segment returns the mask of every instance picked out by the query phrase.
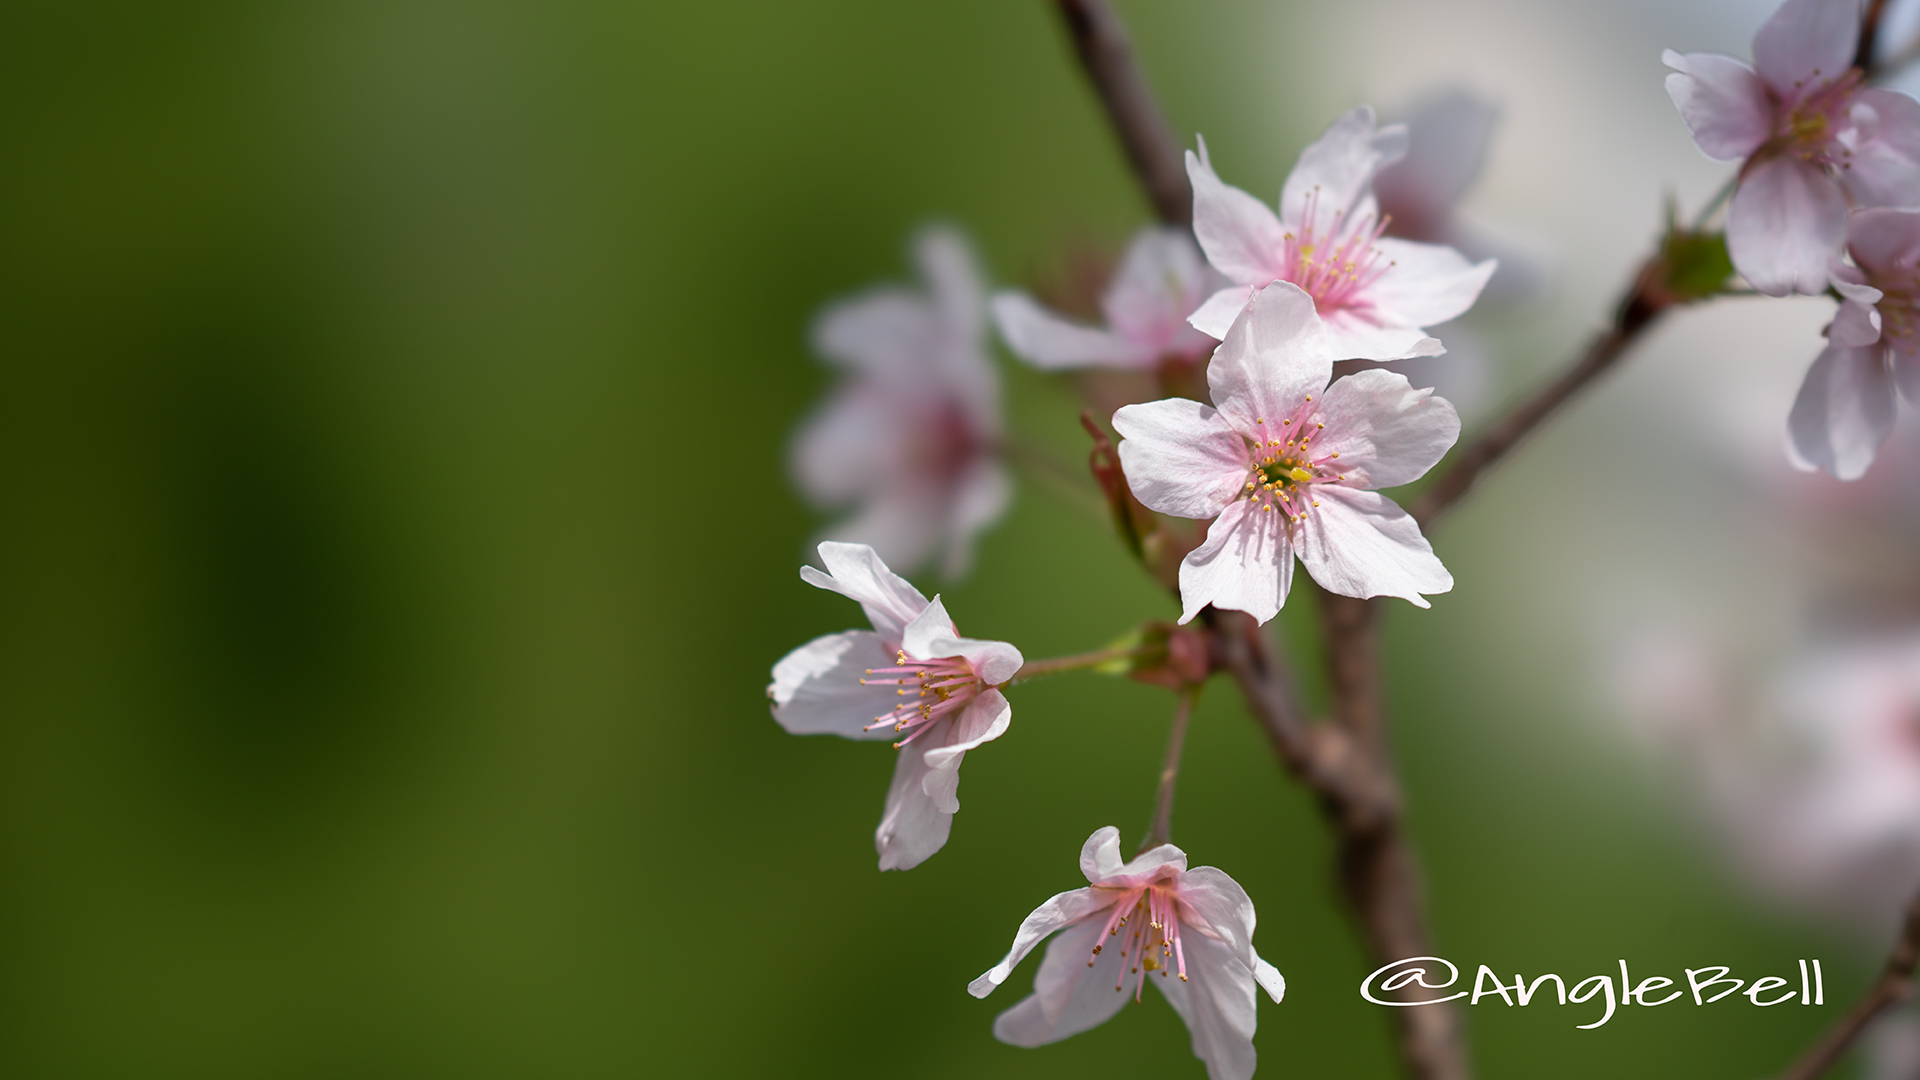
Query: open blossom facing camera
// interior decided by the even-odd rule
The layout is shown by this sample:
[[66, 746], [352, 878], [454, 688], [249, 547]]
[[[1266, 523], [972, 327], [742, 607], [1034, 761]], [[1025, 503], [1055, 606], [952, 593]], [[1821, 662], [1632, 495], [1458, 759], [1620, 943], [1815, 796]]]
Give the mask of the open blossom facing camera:
[[958, 770], [966, 752], [1006, 732], [1012, 708], [998, 687], [1014, 676], [1024, 659], [1011, 644], [959, 637], [938, 596], [931, 603], [864, 545], [826, 542], [818, 548], [827, 573], [803, 565], [801, 575], [806, 582], [859, 601], [874, 628], [823, 636], [793, 651], [775, 665], [769, 690], [774, 718], [792, 734], [836, 734], [847, 738], [892, 741], [899, 754], [876, 839], [881, 869], [910, 869], [938, 851], [946, 842], [957, 807]]
[[1848, 249], [1854, 265], [1835, 263], [1830, 268], [1832, 287], [1844, 298], [1828, 333], [1829, 343], [1812, 364], [1789, 415], [1790, 448], [1796, 465], [1808, 470], [1819, 468], [1844, 481], [1863, 476], [1894, 424], [1896, 390], [1911, 403], [1920, 403], [1920, 211], [1878, 209], [1855, 212], [1848, 220]]
[[1363, 105], [1337, 120], [1319, 140], [1304, 150], [1282, 189], [1278, 214], [1246, 192], [1223, 183], [1211, 167], [1204, 142], [1185, 159], [1194, 194], [1194, 231], [1210, 263], [1235, 284], [1214, 294], [1190, 319], [1195, 328], [1222, 339], [1253, 293], [1278, 280], [1292, 283], [1311, 297], [1327, 327], [1336, 358], [1392, 359], [1439, 354], [1444, 349], [1423, 327], [1456, 318], [1470, 308], [1496, 268], [1492, 259], [1474, 265], [1453, 249], [1384, 235], [1388, 224], [1379, 210], [1371, 187], [1377, 171], [1406, 152], [1407, 130], [1399, 124], [1376, 131], [1373, 110]]
[[984, 285], [965, 239], [949, 228], [929, 228], [916, 237], [913, 255], [930, 288], [881, 287], [830, 306], [814, 327], [815, 350], [853, 375], [799, 433], [792, 456], [795, 475], [804, 494], [823, 508], [857, 507], [855, 515], [829, 531], [835, 539], [871, 544], [893, 565], [912, 571], [934, 556], [946, 577], [961, 575], [970, 562], [974, 537], [1005, 513], [1012, 486], [997, 451], [1001, 426], [999, 380], [985, 349]]
[[1759, 291], [1772, 295], [1817, 294], [1828, 288], [1827, 261], [1838, 252], [1845, 232], [1848, 207], [1920, 206], [1920, 102], [1896, 92], [1864, 86], [1864, 73], [1852, 66], [1860, 35], [1863, 0], [1788, 0], [1760, 30], [1753, 43], [1754, 67], [1719, 54], [1664, 52], [1663, 61], [1677, 71], [1667, 76], [1666, 87], [1703, 154], [1720, 161], [1744, 161], [1729, 211], [1726, 235], [1732, 263]]
[[1015, 354], [1044, 371], [1094, 367], [1150, 370], [1167, 361], [1193, 363], [1204, 360], [1216, 341], [1189, 325], [1186, 318], [1225, 282], [1205, 262], [1187, 231], [1149, 225], [1133, 238], [1100, 303], [1107, 325], [1103, 328], [1084, 326], [1046, 310], [1024, 292], [1008, 291], [995, 295], [991, 309], [1004, 339]]
[[1123, 466], [1136, 498], [1153, 510], [1180, 517], [1212, 519], [1205, 542], [1185, 557], [1179, 572], [1184, 624], [1207, 605], [1250, 612], [1263, 623], [1278, 614], [1289, 590], [1295, 553], [1322, 588], [1348, 597], [1399, 596], [1426, 608], [1422, 594], [1446, 592], [1453, 582], [1409, 514], [1374, 489], [1413, 482], [1435, 464], [1459, 436], [1459, 417], [1445, 400], [1412, 388], [1404, 376], [1379, 369], [1361, 371], [1328, 385], [1338, 348], [1303, 290], [1281, 281], [1261, 292], [1229, 331], [1207, 370], [1214, 408], [1179, 398], [1126, 406], [1113, 415]]
[[1279, 1004], [1286, 986], [1279, 972], [1257, 956], [1252, 943], [1256, 913], [1244, 890], [1227, 874], [1210, 866], [1188, 870], [1186, 854], [1170, 844], [1159, 845], [1127, 862], [1121, 860], [1118, 829], [1105, 826], [1084, 843], [1079, 863], [1091, 886], [1055, 895], [1023, 920], [1008, 956], [968, 986], [970, 994], [982, 999], [999, 986], [1034, 947], [1053, 934], [1030, 995], [996, 1018], [995, 1037], [1016, 1046], [1035, 1047], [1064, 1039], [1105, 1022], [1149, 982], [1161, 991], [1189, 1028], [1195, 1055], [1205, 1063], [1211, 1080], [1245, 1080], [1255, 1072], [1256, 982]]

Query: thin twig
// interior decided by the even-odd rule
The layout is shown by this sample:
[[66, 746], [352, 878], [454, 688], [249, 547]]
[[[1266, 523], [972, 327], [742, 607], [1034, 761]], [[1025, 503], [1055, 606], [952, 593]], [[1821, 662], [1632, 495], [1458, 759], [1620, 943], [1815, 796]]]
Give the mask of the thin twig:
[[1870, 0], [1862, 18], [1861, 31], [1858, 38], [1856, 53], [1852, 65], [1864, 72], [1871, 72], [1874, 68], [1874, 55], [1886, 5], [1886, 0]]
[[1188, 723], [1199, 693], [1199, 686], [1188, 686], [1177, 692], [1175, 712], [1171, 726], [1166, 754], [1158, 782], [1153, 820], [1148, 835], [1139, 848], [1140, 853], [1170, 841], [1171, 819], [1176, 785]]
[[1157, 650], [1158, 646], [1145, 645], [1139, 646], [1109, 648], [1065, 656], [1025, 662], [1008, 681], [1009, 685], [1021, 683], [1034, 679], [1068, 671], [1083, 669], [1114, 661], [1139, 657]]
[[1411, 504], [1408, 511], [1424, 528], [1468, 492], [1482, 473], [1508, 453], [1561, 406], [1613, 366], [1636, 340], [1677, 299], [1664, 293], [1658, 281], [1666, 266], [1658, 253], [1643, 265], [1632, 288], [1617, 308], [1612, 325], [1595, 339], [1575, 364], [1492, 423], [1469, 444], [1449, 457], [1448, 469]]
[[1191, 225], [1192, 197], [1179, 142], [1174, 138], [1136, 62], [1123, 26], [1104, 0], [1056, 0], [1082, 64], [1098, 95], [1158, 218], [1169, 225]]
[[1814, 1080], [1836, 1064], [1873, 1020], [1888, 1007], [1905, 1000], [1915, 992], [1914, 973], [1920, 958], [1920, 897], [1916, 897], [1908, 908], [1902, 933], [1894, 944], [1882, 973], [1844, 1017], [1825, 1033], [1821, 1039], [1781, 1075], [1780, 1080]]

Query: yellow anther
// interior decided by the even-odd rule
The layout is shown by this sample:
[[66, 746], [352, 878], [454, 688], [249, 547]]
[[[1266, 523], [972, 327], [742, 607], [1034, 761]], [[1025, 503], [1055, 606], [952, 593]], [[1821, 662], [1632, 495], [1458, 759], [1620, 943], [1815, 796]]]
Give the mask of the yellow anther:
[[1310, 482], [1313, 478], [1313, 474], [1308, 470], [1299, 466], [1295, 466], [1289, 470], [1287, 475], [1299, 482]]

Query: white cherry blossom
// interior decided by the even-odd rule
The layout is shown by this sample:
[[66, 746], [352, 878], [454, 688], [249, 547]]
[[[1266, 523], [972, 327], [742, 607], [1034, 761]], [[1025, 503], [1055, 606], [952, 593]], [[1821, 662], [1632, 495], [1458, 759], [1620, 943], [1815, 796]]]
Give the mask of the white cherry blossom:
[[1110, 826], [1098, 830], [1084, 843], [1079, 862], [1090, 886], [1054, 895], [1023, 920], [1007, 957], [967, 987], [977, 999], [988, 996], [1040, 942], [1055, 933], [1035, 978], [1034, 993], [996, 1017], [994, 1036], [1015, 1046], [1034, 1047], [1061, 1040], [1105, 1022], [1149, 983], [1160, 990], [1188, 1027], [1195, 1055], [1205, 1063], [1210, 1080], [1245, 1080], [1255, 1072], [1256, 983], [1278, 1004], [1285, 993], [1285, 978], [1254, 951], [1255, 909], [1243, 889], [1224, 872], [1208, 866], [1188, 870], [1186, 853], [1167, 843], [1122, 861], [1118, 830]]
[[1191, 363], [1203, 361], [1217, 341], [1187, 324], [1187, 317], [1226, 282], [1206, 264], [1188, 231], [1149, 225], [1134, 236], [1100, 302], [1106, 327], [1085, 326], [1047, 310], [1025, 292], [1005, 291], [993, 297], [992, 312], [1003, 337], [1013, 353], [1044, 371], [1094, 367], [1152, 370], [1164, 362]]
[[832, 539], [870, 544], [894, 565], [910, 571], [935, 558], [947, 578], [966, 572], [976, 536], [1006, 512], [1012, 485], [998, 454], [1001, 426], [1000, 384], [985, 345], [984, 283], [965, 238], [950, 228], [923, 229], [914, 242], [914, 257], [929, 289], [883, 286], [829, 306], [816, 323], [812, 339], [816, 351], [851, 376], [798, 432], [791, 461], [801, 491], [821, 509], [853, 508], [853, 515], [827, 531]]
[[1855, 212], [1848, 220], [1848, 249], [1854, 263], [1829, 266], [1830, 284], [1843, 300], [1828, 333], [1829, 343], [1811, 366], [1789, 415], [1789, 458], [1802, 470], [1822, 469], [1844, 481], [1863, 476], [1895, 423], [1896, 391], [1911, 403], [1920, 403], [1920, 211], [1878, 209]]
[[1208, 368], [1213, 407], [1180, 398], [1126, 406], [1113, 416], [1123, 466], [1135, 496], [1152, 510], [1180, 517], [1212, 520], [1205, 542], [1186, 556], [1179, 573], [1184, 624], [1208, 605], [1246, 611], [1265, 623], [1285, 604], [1296, 553], [1321, 588], [1357, 598], [1391, 594], [1428, 607], [1422, 595], [1448, 591], [1453, 582], [1410, 515], [1373, 489], [1409, 483], [1427, 472], [1457, 440], [1460, 422], [1451, 405], [1428, 390], [1414, 390], [1403, 375], [1379, 369], [1361, 371], [1328, 385], [1340, 347], [1315, 313], [1313, 299], [1292, 283], [1277, 282], [1255, 296], [1246, 314], [1234, 322]]
[[1016, 674], [1024, 659], [1010, 643], [960, 638], [938, 595], [930, 602], [909, 583], [892, 572], [870, 546], [824, 542], [818, 551], [827, 572], [803, 565], [800, 576], [808, 583], [859, 601], [873, 628], [823, 636], [793, 651], [774, 666], [768, 691], [775, 720], [792, 734], [833, 734], [852, 739], [893, 740], [899, 756], [875, 839], [882, 869], [910, 869], [938, 851], [946, 843], [957, 804], [958, 771], [966, 752], [1007, 732], [1012, 708], [998, 687]]
[[1700, 150], [1714, 160], [1743, 162], [1729, 211], [1726, 235], [1733, 266], [1759, 291], [1772, 295], [1823, 293], [1828, 284], [1827, 264], [1844, 240], [1848, 207], [1920, 206], [1920, 102], [1897, 92], [1864, 86], [1864, 73], [1852, 66], [1860, 34], [1862, 0], [1787, 0], [1755, 35], [1752, 67], [1721, 54], [1663, 52], [1663, 61], [1674, 70], [1665, 85]]
[[1196, 328], [1221, 339], [1253, 294], [1275, 281], [1289, 281], [1313, 298], [1338, 358], [1389, 360], [1438, 354], [1445, 350], [1423, 327], [1448, 321], [1468, 311], [1494, 271], [1493, 259], [1474, 264], [1451, 248], [1388, 236], [1371, 186], [1378, 170], [1405, 154], [1408, 133], [1402, 124], [1376, 130], [1373, 109], [1363, 106], [1343, 116], [1301, 154], [1281, 193], [1278, 214], [1247, 192], [1224, 184], [1211, 166], [1204, 140], [1186, 159], [1194, 196], [1194, 232], [1210, 263], [1235, 284], [1214, 294], [1189, 320]]

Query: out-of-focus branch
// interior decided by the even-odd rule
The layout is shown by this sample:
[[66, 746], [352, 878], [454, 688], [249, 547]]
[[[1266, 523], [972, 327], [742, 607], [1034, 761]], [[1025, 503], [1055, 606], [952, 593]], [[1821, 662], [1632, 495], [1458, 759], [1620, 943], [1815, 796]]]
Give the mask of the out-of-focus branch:
[[1861, 30], [1858, 40], [1853, 66], [1865, 72], [1872, 72], [1874, 68], [1874, 56], [1887, 0], [1871, 0], [1863, 14]]
[[1170, 841], [1172, 809], [1187, 727], [1199, 692], [1199, 686], [1187, 686], [1176, 693], [1176, 708], [1170, 731], [1166, 755], [1159, 778], [1153, 819], [1148, 836], [1139, 848], [1140, 853]]
[[1408, 508], [1423, 529], [1470, 490], [1481, 474], [1509, 452], [1569, 400], [1612, 367], [1666, 309], [1683, 300], [1662, 286], [1670, 270], [1664, 250], [1642, 265], [1631, 288], [1616, 309], [1611, 326], [1596, 338], [1572, 366], [1499, 417], [1462, 449], [1449, 456], [1446, 470]]
[[1125, 29], [1104, 0], [1055, 0], [1081, 62], [1095, 88], [1132, 165], [1161, 222], [1181, 226], [1191, 225], [1192, 212], [1191, 192], [1180, 149], [1134, 57]]
[[1843, 1018], [1827, 1031], [1817, 1043], [1781, 1075], [1781, 1080], [1811, 1080], [1824, 1074], [1850, 1049], [1859, 1036], [1883, 1010], [1910, 997], [1914, 992], [1916, 963], [1920, 961], [1920, 896], [1909, 905], [1901, 935], [1897, 939], [1881, 974]]

